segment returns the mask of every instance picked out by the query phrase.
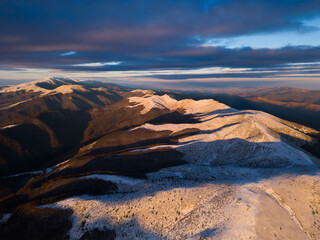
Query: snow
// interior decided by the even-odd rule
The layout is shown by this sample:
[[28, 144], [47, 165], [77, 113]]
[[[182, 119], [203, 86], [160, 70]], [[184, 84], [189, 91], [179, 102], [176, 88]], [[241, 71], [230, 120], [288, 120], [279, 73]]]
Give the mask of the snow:
[[25, 172], [17, 174], [9, 175], [10, 176], [5, 176], [2, 178], [7, 178], [16, 177], [29, 174], [41, 174], [44, 172], [42, 171], [33, 171], [31, 172]]
[[145, 114], [149, 112], [152, 108], [165, 109], [172, 111], [179, 109], [184, 109], [186, 114], [204, 113], [208, 113], [216, 110], [227, 109], [232, 110], [231, 108], [221, 103], [215, 101], [211, 99], [207, 100], [202, 100], [196, 101], [189, 99], [177, 101], [166, 94], [162, 96], [156, 95], [151, 95], [151, 97], [149, 93], [143, 97], [132, 97], [128, 98], [130, 103], [136, 103], [136, 105], [129, 107], [135, 107], [142, 106], [145, 108], [141, 112], [141, 114]]
[[10, 218], [12, 215], [12, 213], [6, 213], [4, 214], [3, 214], [1, 219], [0, 220], [0, 224], [6, 223]]
[[157, 180], [161, 179], [164, 180], [168, 178], [175, 178], [192, 180], [196, 181], [203, 180], [209, 181], [226, 180], [238, 180], [236, 181], [243, 180], [256, 179], [259, 175], [260, 169], [256, 169], [240, 167], [224, 166], [219, 166], [213, 167], [201, 165], [189, 164], [184, 164], [186, 165], [177, 166], [163, 169], [157, 172], [147, 174], [149, 180]]
[[130, 130], [143, 129], [155, 131], [171, 131], [171, 135], [186, 129], [199, 129], [199, 132], [190, 136], [179, 139], [178, 144], [170, 145], [161, 145], [149, 148], [133, 150], [134, 151], [144, 151], [157, 149], [165, 147], [173, 148], [183, 153], [184, 158], [187, 162], [201, 165], [231, 165], [255, 167], [283, 167], [297, 165], [313, 165], [313, 158], [305, 153], [301, 150], [293, 147], [288, 143], [282, 140], [281, 133], [295, 138], [295, 144], [303, 144], [312, 141], [311, 137], [303, 132], [284, 124], [280, 119], [259, 111], [254, 111], [250, 110], [240, 111], [233, 109], [212, 100], [205, 100], [195, 101], [190, 99], [178, 101], [167, 95], [159, 96], [155, 95], [146, 97], [133, 97], [129, 98], [130, 102], [139, 103], [133, 107], [142, 105], [145, 108], [141, 110], [141, 114], [145, 114], [153, 108], [166, 109], [173, 111], [184, 108], [185, 114], [194, 114], [199, 121], [198, 123], [169, 124], [145, 124]]
[[[75, 91], [79, 91], [83, 92], [88, 91], [87, 89], [82, 86], [81, 87], [81, 82], [69, 79], [51, 77], [53, 78], [46, 78], [42, 80], [25, 83], [13, 86], [5, 87], [2, 89], [0, 89], [0, 93], [14, 92], [23, 90], [27, 92], [31, 91], [36, 92], [41, 92], [42, 96], [43, 95], [58, 93], [63, 93], [61, 94], [71, 93]], [[57, 84], [62, 84], [62, 85], [52, 90], [44, 88], [41, 87], [36, 84], [43, 83], [54, 86], [57, 86]], [[15, 104], [16, 105], [29, 100], [25, 100]], [[11, 107], [15, 105], [12, 105], [8, 107]]]
[[[311, 141], [311, 137], [305, 134], [314, 131], [314, 130], [306, 128], [297, 129], [289, 126], [280, 119], [264, 112], [249, 110], [239, 111], [235, 109], [231, 108], [226, 105], [210, 99], [196, 101], [191, 99], [187, 99], [178, 101], [167, 95], [160, 96], [158, 95], [153, 95], [149, 92], [144, 97], [132, 97], [128, 98], [131, 103], [135, 103], [132, 107], [142, 106], [145, 108], [141, 110], [141, 114], [145, 114], [153, 108], [164, 109], [175, 111], [182, 108], [186, 114], [193, 114], [201, 123], [183, 124], [166, 124], [158, 125], [146, 124], [139, 127], [142, 128], [158, 131], [169, 130], [173, 132], [177, 132], [187, 128], [197, 128], [206, 131], [219, 129], [220, 134], [227, 135], [227, 133], [223, 133], [223, 131], [234, 125], [238, 124], [237, 128], [242, 135], [241, 138], [249, 138], [245, 134], [247, 130], [261, 132], [260, 141], [280, 141], [279, 137], [280, 136], [274, 133], [280, 133], [287, 134], [306, 141]], [[229, 138], [233, 137], [231, 134]]]
[[190, 100], [177, 101], [168, 96], [154, 96], [148, 91], [144, 97], [134, 97], [129, 99], [136, 104], [130, 107], [143, 106], [140, 114], [145, 114], [153, 108], [165, 109], [172, 111], [183, 108], [186, 114], [194, 114], [200, 122], [189, 124], [144, 124], [129, 131], [134, 131], [140, 128], [156, 131], [171, 131], [172, 134], [190, 128], [200, 129], [197, 133], [180, 139], [176, 145], [163, 145], [131, 150], [127, 152], [151, 151], [156, 149], [169, 147], [183, 153], [183, 157], [188, 163], [183, 165], [171, 167], [147, 174], [147, 178], [143, 180], [114, 175], [94, 174], [80, 178], [95, 178], [113, 182], [120, 188], [116, 193], [97, 196], [81, 195], [43, 206], [56, 208], [71, 209], [73, 225], [70, 234], [71, 240], [79, 239], [86, 231], [97, 228], [114, 230], [118, 240], [137, 239], [213, 239], [217, 240], [250, 239], [272, 239], [276, 235], [285, 240], [294, 239], [310, 239], [310, 236], [320, 236], [318, 225], [314, 226], [317, 218], [308, 208], [320, 209], [320, 192], [320, 172], [315, 169], [312, 157], [291, 143], [282, 140], [281, 133], [291, 136], [304, 142], [313, 140], [303, 131], [286, 124], [276, 117], [257, 111], [238, 111], [211, 100], [196, 101]]
[[144, 97], [153, 95], [155, 92], [151, 90], [136, 89], [131, 91], [131, 92], [136, 93], [140, 93], [144, 94]]
[[8, 125], [4, 127], [0, 127], [0, 131], [6, 129], [12, 128], [18, 126], [14, 124], [10, 125]]
[[63, 85], [58, 87], [53, 90], [53, 92], [61, 93], [63, 94], [72, 93], [76, 91], [79, 92], [88, 92], [89, 90], [80, 85], [76, 85], [72, 84], [73, 85]]
[[[254, 197], [245, 195], [253, 195], [253, 193], [243, 189], [231, 196], [224, 194], [225, 200], [222, 204], [214, 201], [220, 194], [220, 186], [216, 186], [212, 184], [205, 184], [201, 186], [192, 185], [190, 182], [190, 188], [186, 188], [182, 185], [168, 182], [165, 184], [160, 182], [151, 189], [141, 190], [135, 193], [106, 195], [99, 197], [81, 196], [77, 198], [72, 198], [58, 202], [55, 207], [70, 208], [74, 211], [73, 227], [70, 233], [71, 239], [79, 239], [83, 233], [84, 230], [96, 228], [114, 229], [118, 235], [117, 239], [163, 239], [163, 235], [168, 239], [177, 239], [177, 236], [188, 236], [188, 240], [200, 234], [208, 228], [216, 224], [223, 229], [223, 224], [229, 223], [231, 230], [233, 225], [235, 226], [233, 231], [229, 230], [227, 234], [231, 236], [240, 232], [246, 236], [254, 236], [254, 225], [252, 221], [256, 210], [252, 207], [250, 211], [246, 211], [248, 202], [254, 202]], [[242, 218], [242, 222], [231, 215], [236, 214]], [[233, 205], [239, 199], [245, 199], [240, 204]], [[82, 221], [85, 221], [84, 229], [79, 226]], [[244, 215], [249, 219], [244, 222]], [[222, 211], [226, 217], [221, 218]], [[166, 186], [172, 189], [163, 189]], [[151, 193], [145, 195], [145, 191]], [[201, 211], [201, 219], [198, 217]], [[186, 221], [189, 217], [192, 221]], [[230, 201], [225, 201], [227, 197]]]
[[[200, 129], [197, 133], [180, 139], [176, 145], [163, 145], [132, 150], [128, 152], [151, 151], [156, 149], [169, 147], [182, 152], [187, 164], [167, 168], [147, 174], [147, 179], [138, 179], [116, 175], [96, 174], [80, 177], [80, 179], [93, 178], [114, 182], [118, 187], [117, 193], [95, 196], [84, 195], [68, 198], [54, 203], [41, 206], [46, 207], [69, 209], [73, 211], [72, 220], [73, 224], [69, 234], [71, 240], [80, 239], [85, 232], [96, 228], [114, 230], [118, 240], [137, 239], [197, 239], [231, 240], [236, 239], [272, 239], [276, 236], [280, 239], [316, 239], [320, 234], [318, 209], [320, 209], [320, 172], [314, 166], [312, 157], [299, 148], [299, 142], [313, 141], [307, 134], [309, 129], [294, 128], [274, 116], [258, 111], [239, 111], [212, 100], [176, 100], [167, 95], [157, 96], [150, 91], [138, 90], [146, 95], [142, 97], [132, 97], [128, 99], [135, 105], [129, 107], [144, 106], [140, 114], [147, 114], [152, 108], [166, 109], [172, 112], [182, 108], [186, 114], [194, 114], [200, 122], [189, 124], [145, 124], [130, 131], [142, 128], [154, 131], [170, 131], [174, 133], [190, 128]], [[282, 139], [282, 133], [297, 139], [297, 145]], [[68, 165], [68, 160], [58, 165], [60, 170]]]
[[[284, 236], [280, 239], [291, 240], [293, 235], [297, 235], [301, 239], [309, 239], [301, 237], [313, 229], [317, 230], [306, 223], [316, 221], [317, 216], [309, 212], [300, 213], [306, 207], [315, 209], [319, 205], [316, 200], [320, 197], [319, 191], [315, 190], [320, 187], [320, 173], [309, 169], [304, 175], [302, 169], [296, 169], [281, 173], [277, 170], [223, 167], [200, 166], [189, 164], [165, 169], [157, 173], [150, 173], [142, 186], [132, 191], [96, 196], [83, 195], [66, 199], [53, 204], [49, 204], [41, 207], [53, 207], [73, 210], [73, 226], [70, 232], [70, 239], [78, 239], [88, 230], [98, 228], [115, 230], [117, 239], [203, 239], [203, 238], [219, 240], [244, 239], [263, 239], [263, 237], [271, 238], [276, 231], [283, 231]], [[277, 224], [266, 233], [260, 230], [274, 220]], [[292, 191], [296, 191], [295, 201], [291, 200], [290, 195]], [[267, 218], [271, 213], [278, 217], [272, 219]], [[266, 209], [262, 201], [272, 205]], [[299, 171], [299, 176], [294, 172]], [[104, 179], [109, 181], [109, 176]], [[291, 227], [295, 225], [295, 231]], [[282, 230], [278, 229], [280, 224]], [[298, 225], [303, 226], [301, 230]]]
[[139, 149], [136, 149], [128, 151], [129, 152], [141, 152], [150, 151], [150, 149], [149, 148], [145, 149], [141, 149], [143, 148]]
[[43, 174], [45, 172], [47, 174], [48, 174], [55, 170], [56, 167], [51, 167], [53, 168], [45, 168], [47, 169], [37, 171], [25, 172], [17, 174], [16, 174], [5, 176], [2, 178], [7, 178], [16, 177], [29, 174]]

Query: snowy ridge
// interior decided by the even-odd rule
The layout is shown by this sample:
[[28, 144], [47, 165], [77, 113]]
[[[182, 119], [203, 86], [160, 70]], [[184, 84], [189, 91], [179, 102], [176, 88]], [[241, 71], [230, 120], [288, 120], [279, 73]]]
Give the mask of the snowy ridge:
[[[143, 97], [132, 97], [128, 100], [137, 104], [132, 107], [143, 105], [144, 107], [140, 114], [145, 114], [153, 108], [166, 109], [173, 111], [179, 109], [183, 109], [186, 114], [194, 114], [199, 121], [198, 123], [168, 124], [164, 124], [156, 125], [147, 123], [132, 130], [140, 128], [156, 131], [171, 131], [172, 134], [189, 128], [195, 128], [201, 131], [197, 134], [180, 139], [178, 144], [174, 145], [164, 145], [167, 147], [173, 148], [183, 153], [185, 161], [202, 165], [232, 165], [256, 167], [282, 167], [296, 165], [313, 165], [313, 158], [301, 150], [293, 147], [288, 143], [284, 141], [282, 136], [289, 136], [295, 144], [299, 144], [299, 140], [311, 142], [312, 138], [307, 134], [313, 130], [304, 128], [300, 131], [283, 123], [277, 118], [271, 115], [258, 111], [247, 110], [245, 111], [238, 111], [213, 100], [205, 100], [195, 101], [190, 99], [178, 101], [167, 95], [159, 96], [155, 95], [151, 96], [149, 92], [148, 95]], [[164, 147], [163, 146], [149, 148], [151, 150]]]
[[143, 97], [130, 97], [128, 102], [137, 103], [137, 104], [131, 107], [143, 106], [145, 108], [141, 112], [141, 114], [145, 114], [153, 108], [163, 109], [167, 109], [171, 111], [174, 111], [178, 109], [184, 109], [186, 114], [204, 113], [208, 113], [217, 110], [227, 109], [231, 111], [233, 110], [226, 105], [215, 101], [211, 99], [205, 100], [193, 101], [195, 100], [187, 99], [178, 101], [172, 98], [166, 94], [162, 96], [157, 95], [153, 95], [149, 92]]
[[[165, 239], [169, 240], [180, 239], [190, 239], [194, 240], [207, 239], [217, 240], [250, 239], [272, 239], [275, 233], [285, 240], [298, 239], [317, 239], [315, 234], [320, 233], [313, 225], [317, 217], [313, 214], [306, 214], [305, 209], [320, 207], [316, 200], [320, 197], [319, 192], [315, 190], [319, 185], [319, 172], [313, 172], [309, 175], [297, 175], [292, 172], [286, 172], [290, 174], [259, 181], [263, 174], [267, 175], [265, 170], [257, 171], [252, 169], [225, 167], [212, 168], [204, 166], [185, 165], [166, 169], [157, 173], [149, 174], [146, 184], [138, 189], [124, 193], [109, 194], [101, 196], [90, 196], [84, 195], [63, 200], [56, 203], [43, 206], [73, 210], [73, 226], [69, 234], [72, 240], [80, 239], [84, 232], [94, 229], [110, 229], [116, 232], [116, 239]], [[270, 238], [264, 238], [266, 234], [265, 230]], [[224, 179], [228, 182], [220, 181]]]
[[[309, 134], [315, 130], [288, 122], [263, 112], [249, 110], [239, 111], [213, 100], [204, 100], [196, 101], [189, 99], [178, 101], [168, 95], [158, 96], [153, 91], [135, 90], [144, 97], [129, 97], [130, 108], [140, 107], [142, 116], [154, 108], [167, 110], [171, 112], [178, 111], [198, 119], [196, 123], [176, 123], [132, 125], [132, 129], [122, 131], [125, 139], [127, 133], [135, 137], [134, 132], [140, 129], [147, 129], [153, 131], [165, 131], [165, 137], [178, 137], [169, 145], [150, 144], [126, 148], [121, 152], [114, 152], [119, 156], [128, 153], [138, 158], [143, 154], [163, 148], [170, 148], [180, 152], [187, 164], [164, 167], [159, 171], [152, 170], [142, 179], [117, 175], [110, 175], [114, 172], [101, 169], [99, 163], [96, 168], [71, 177], [82, 179], [98, 179], [116, 184], [117, 190], [104, 195], [80, 195], [40, 206], [44, 208], [72, 209], [72, 227], [68, 233], [71, 240], [85, 239], [86, 233], [97, 230], [104, 231], [114, 231], [117, 240], [147, 239], [164, 240], [186, 239], [195, 240], [215, 240], [280, 239], [287, 240], [296, 239], [317, 240], [320, 235], [320, 173], [314, 164], [318, 159], [299, 147], [305, 143], [315, 141]], [[52, 169], [54, 173], [70, 167], [71, 158]], [[177, 133], [188, 129], [199, 129], [181, 138]], [[89, 143], [87, 149], [97, 149], [94, 143]], [[7, 221], [9, 215], [5, 215], [0, 221]], [[116, 161], [122, 162], [120, 156]]]
[[87, 91], [89, 91], [82, 86], [81, 87], [81, 82], [65, 78], [61, 78], [51, 77], [52, 78], [47, 78], [37, 81], [30, 82], [21, 84], [14, 86], [5, 87], [1, 89], [0, 88], [0, 93], [14, 92], [23, 90], [27, 92], [31, 91], [36, 92], [41, 92], [43, 96], [44, 95], [55, 93], [63, 93], [61, 94], [71, 93], [75, 91], [83, 91], [81, 92]]

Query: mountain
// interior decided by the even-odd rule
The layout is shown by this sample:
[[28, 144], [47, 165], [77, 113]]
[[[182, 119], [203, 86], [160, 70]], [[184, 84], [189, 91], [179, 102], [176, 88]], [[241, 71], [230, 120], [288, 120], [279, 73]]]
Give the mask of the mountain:
[[[52, 78], [27, 84], [2, 88], [0, 99], [3, 105], [1, 114], [10, 113], [1, 120], [0, 141], [0, 160], [2, 177], [0, 181], [0, 235], [5, 239], [196, 239], [318, 239], [320, 235], [320, 161], [318, 157], [319, 143], [317, 130], [255, 110], [239, 110], [211, 99], [185, 99], [177, 100], [175, 92], [157, 92], [150, 90], [132, 90], [109, 84]], [[9, 104], [5, 99], [11, 99]]]
[[47, 111], [67, 109], [73, 111], [84, 110], [110, 104], [122, 99], [121, 93], [126, 90], [125, 89], [113, 84], [105, 84], [92, 81], [86, 81], [78, 82], [70, 79], [54, 78], [50, 78], [42, 80], [13, 86], [5, 87], [0, 88], [0, 118], [1, 126], [17, 122], [27, 116]]
[[21, 171], [32, 170], [66, 152], [79, 145], [83, 137], [83, 132], [91, 118], [92, 111], [90, 110], [109, 105], [123, 99], [126, 91], [125, 89], [116, 85], [99, 83], [91, 81], [79, 82], [70, 79], [52, 78], [42, 80], [10, 87], [5, 87], [0, 90], [0, 163], [1, 166], [0, 175]]
[[279, 105], [283, 105], [288, 107], [297, 108], [301, 108], [306, 109], [312, 111], [320, 111], [320, 90], [311, 90], [295, 88], [276, 87], [274, 88], [266, 88], [250, 89], [242, 91], [240, 95], [249, 99], [254, 99], [257, 101], [268, 102]]
[[265, 88], [260, 88], [240, 88], [231, 90], [225, 89], [221, 89], [212, 92], [212, 94], [193, 95], [193, 97], [198, 97], [206, 98], [211, 97], [233, 107], [240, 109], [252, 109], [264, 111], [290, 121], [292, 121], [320, 130], [320, 90], [310, 90], [304, 89], [283, 87]]

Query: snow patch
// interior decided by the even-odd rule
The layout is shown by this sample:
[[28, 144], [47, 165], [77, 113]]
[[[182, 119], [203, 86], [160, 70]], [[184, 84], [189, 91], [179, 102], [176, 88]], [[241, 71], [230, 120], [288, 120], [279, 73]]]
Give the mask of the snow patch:
[[142, 149], [136, 149], [128, 151], [129, 152], [144, 152], [152, 150], [148, 148], [144, 148]]
[[6, 223], [11, 217], [12, 215], [12, 213], [6, 213], [4, 214], [3, 214], [1, 219], [0, 220], [0, 224]]
[[8, 125], [4, 127], [0, 128], [0, 131], [6, 129], [12, 128], [18, 126], [14, 124], [12, 125]]
[[80, 85], [64, 85], [60, 86], [54, 89], [53, 92], [55, 92], [64, 94], [76, 92], [88, 92], [89, 90]]
[[17, 174], [16, 174], [5, 176], [2, 178], [7, 178], [16, 177], [29, 174], [34, 174], [32, 175], [40, 174], [44, 174], [42, 173], [48, 174], [55, 170], [55, 167], [51, 167], [53, 168], [45, 168], [47, 169], [37, 171], [25, 172]]

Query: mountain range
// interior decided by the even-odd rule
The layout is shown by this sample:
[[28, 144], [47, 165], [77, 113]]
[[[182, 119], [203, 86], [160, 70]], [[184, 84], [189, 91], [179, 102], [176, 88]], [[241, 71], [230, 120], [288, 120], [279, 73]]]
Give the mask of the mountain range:
[[276, 87], [270, 88], [262, 87], [254, 88], [239, 88], [231, 89], [223, 88], [215, 90], [209, 90], [201, 94], [196, 91], [188, 94], [189, 97], [196, 98], [213, 98], [230, 106], [239, 109], [253, 109], [267, 112], [287, 120], [295, 122], [320, 130], [320, 90], [313, 90], [285, 87]]
[[[78, 81], [62, 78], [49, 78], [44, 80], [0, 88], [0, 185], [0, 239], [237, 239], [320, 239], [320, 190], [319, 129], [286, 120], [262, 111], [247, 109], [239, 110], [220, 101], [221, 94], [212, 99], [205, 99], [171, 91], [158, 91], [126, 88], [117, 85], [92, 81]], [[262, 92], [263, 98], [247, 91], [241, 97], [252, 98], [256, 101], [271, 102], [280, 106], [284, 89], [276, 89], [273, 94]], [[301, 104], [307, 104], [316, 112], [318, 102], [308, 102], [301, 98]]]

